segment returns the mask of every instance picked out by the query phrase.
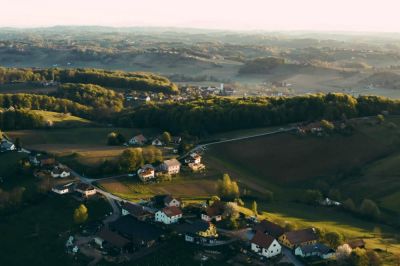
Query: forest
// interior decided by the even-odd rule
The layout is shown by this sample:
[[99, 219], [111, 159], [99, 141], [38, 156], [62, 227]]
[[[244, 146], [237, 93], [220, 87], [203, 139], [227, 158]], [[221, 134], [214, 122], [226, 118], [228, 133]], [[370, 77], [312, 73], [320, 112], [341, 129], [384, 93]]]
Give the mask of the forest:
[[167, 94], [176, 94], [179, 92], [177, 86], [166, 78], [152, 73], [136, 72], [111, 71], [96, 69], [70, 69], [48, 68], [43, 69], [17, 68], [0, 68], [0, 84], [16, 82], [28, 82], [51, 81], [57, 81], [63, 83], [80, 83], [100, 85], [100, 86], [130, 90], [144, 91], [161, 92]]
[[355, 117], [376, 115], [385, 112], [392, 114], [400, 114], [400, 101], [376, 96], [360, 96], [356, 98], [347, 94], [335, 93], [321, 94], [291, 97], [262, 97], [229, 99], [225, 98], [214, 98], [203, 100], [195, 100], [190, 102], [157, 104], [141, 106], [133, 111], [118, 118], [117, 123], [121, 126], [158, 127], [175, 133], [186, 132], [195, 135], [205, 135], [213, 133], [239, 129], [272, 126], [298, 122], [313, 121], [324, 119], [331, 120], [338, 120]]

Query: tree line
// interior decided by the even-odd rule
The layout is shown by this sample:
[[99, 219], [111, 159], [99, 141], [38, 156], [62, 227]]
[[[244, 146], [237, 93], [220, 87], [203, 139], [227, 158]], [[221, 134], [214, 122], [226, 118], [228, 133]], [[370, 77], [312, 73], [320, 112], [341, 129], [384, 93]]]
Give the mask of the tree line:
[[0, 84], [15, 82], [27, 82], [50, 81], [57, 81], [63, 83], [77, 83], [94, 84], [107, 87], [143, 91], [161, 92], [167, 94], [176, 94], [179, 92], [178, 87], [167, 78], [154, 74], [150, 73], [134, 72], [114, 71], [95, 69], [82, 69], [84, 68], [70, 69], [48, 68], [47, 69], [11, 68], [0, 68]]
[[289, 97], [264, 97], [242, 98], [222, 98], [218, 97], [207, 99], [199, 99], [191, 101], [178, 103], [174, 102], [161, 103], [141, 106], [132, 111], [118, 117], [116, 123], [122, 126], [149, 127], [155, 127], [170, 131], [175, 134], [185, 132], [194, 135], [205, 135], [213, 133], [240, 129], [271, 126], [292, 123], [325, 119], [331, 121], [362, 116], [370, 116], [379, 114], [385, 111], [391, 114], [400, 114], [400, 101], [377, 96], [360, 96], [356, 98], [346, 94], [335, 93]]

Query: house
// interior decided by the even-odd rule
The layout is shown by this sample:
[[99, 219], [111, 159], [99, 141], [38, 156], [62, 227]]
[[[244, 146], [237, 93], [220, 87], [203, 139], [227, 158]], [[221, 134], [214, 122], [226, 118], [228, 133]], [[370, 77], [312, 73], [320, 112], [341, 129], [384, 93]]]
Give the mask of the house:
[[137, 248], [146, 247], [150, 247], [156, 243], [162, 235], [162, 230], [148, 223], [140, 221], [129, 215], [126, 215], [121, 217], [114, 222], [110, 223], [109, 226], [110, 230], [117, 232], [122, 236], [126, 238], [132, 242], [133, 246]]
[[217, 222], [222, 220], [222, 217], [225, 210], [225, 206], [223, 202], [219, 201], [215, 201], [212, 205], [207, 207], [202, 213], [201, 215], [201, 219], [208, 222], [212, 221], [216, 221]]
[[151, 100], [150, 96], [142, 96], [138, 97], [138, 100], [143, 102], [147, 102], [151, 101]]
[[191, 170], [195, 172], [200, 171], [205, 169], [205, 165], [200, 163], [198, 164], [193, 163], [189, 163], [188, 166]]
[[164, 205], [167, 207], [173, 207], [171, 206], [180, 207], [181, 205], [181, 200], [172, 196], [173, 195], [166, 195], [163, 200], [164, 201]]
[[295, 250], [295, 254], [296, 256], [307, 257], [315, 256], [319, 257], [323, 259], [328, 259], [334, 256], [335, 252], [334, 250], [327, 246], [321, 243], [317, 243], [313, 244], [303, 245], [298, 246]]
[[210, 244], [214, 242], [218, 236], [217, 231], [217, 229], [215, 225], [209, 222], [207, 222], [203, 220], [197, 220], [191, 223], [187, 223], [180, 225], [177, 231], [182, 232], [185, 234], [185, 241], [200, 244]]
[[114, 232], [113, 232], [108, 229], [104, 228], [99, 232], [97, 233], [94, 239], [95, 243], [102, 248], [110, 248], [108, 247], [116, 248], [120, 249], [120, 251], [126, 248], [132, 242], [127, 239]]
[[64, 168], [62, 167], [54, 167], [50, 174], [54, 178], [63, 178], [68, 177], [70, 176], [70, 172]]
[[150, 212], [146, 211], [144, 207], [140, 205], [136, 204], [128, 203], [130, 202], [126, 202], [121, 205], [122, 209], [122, 214], [123, 216], [127, 215], [131, 215], [133, 217], [141, 221], [144, 221], [151, 217], [152, 215]]
[[366, 244], [364, 240], [362, 239], [355, 239], [357, 240], [353, 240], [347, 243], [352, 249], [360, 248], [361, 249], [365, 249]]
[[69, 184], [62, 185], [58, 185], [52, 188], [52, 190], [53, 192], [61, 195], [66, 194], [72, 192], [72, 187], [73, 183], [69, 183]]
[[251, 240], [251, 250], [255, 252], [264, 257], [269, 258], [276, 256], [280, 254], [282, 248], [278, 241], [273, 237], [265, 234], [260, 231], [257, 231], [253, 238]]
[[341, 204], [340, 202], [329, 199], [330, 198], [325, 198], [325, 199], [320, 201], [319, 203], [324, 206], [340, 206]]
[[170, 207], [166, 207], [159, 211], [155, 213], [155, 221], [157, 222], [161, 222], [165, 224], [172, 224], [178, 222], [181, 217], [182, 219], [182, 210], [177, 207], [174, 206]]
[[7, 151], [12, 151], [16, 150], [16, 146], [11, 142], [6, 140], [2, 140], [0, 144], [0, 151], [4, 152]]
[[149, 164], [145, 165], [139, 169], [137, 173], [139, 178], [144, 182], [146, 182], [155, 178], [155, 170], [153, 166]]
[[298, 246], [308, 244], [314, 244], [316, 243], [318, 238], [316, 232], [315, 228], [307, 228], [309, 229], [305, 229], [287, 232], [283, 234], [283, 235], [279, 237], [279, 242], [283, 245], [289, 248], [293, 249], [297, 247]]
[[84, 183], [80, 183], [75, 187], [75, 191], [79, 193], [84, 197], [88, 197], [92, 195], [96, 194], [96, 189], [91, 185]]
[[129, 144], [132, 145], [140, 145], [140, 146], [144, 145], [147, 141], [147, 139], [141, 134], [136, 136], [135, 136], [131, 139], [129, 140]]
[[163, 146], [164, 144], [159, 138], [155, 138], [152, 142], [152, 145], [155, 146]]
[[189, 157], [185, 159], [185, 163], [190, 164], [188, 163], [199, 164], [201, 163], [201, 158], [202, 158], [199, 154], [195, 153], [192, 153], [188, 156]]
[[284, 234], [285, 231], [284, 228], [274, 223], [267, 220], [262, 220], [262, 221], [254, 226], [254, 230], [257, 231], [259, 231], [263, 233], [271, 236], [277, 239]]
[[180, 168], [181, 164], [177, 159], [169, 159], [171, 160], [166, 160], [160, 165], [160, 169], [165, 172], [166, 172], [171, 175], [177, 174], [180, 172]]

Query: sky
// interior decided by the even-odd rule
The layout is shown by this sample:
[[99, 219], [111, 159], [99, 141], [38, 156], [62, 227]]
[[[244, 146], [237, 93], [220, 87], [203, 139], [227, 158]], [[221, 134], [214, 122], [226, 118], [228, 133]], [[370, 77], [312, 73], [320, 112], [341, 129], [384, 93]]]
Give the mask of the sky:
[[139, 26], [158, 27], [178, 27], [212, 29], [284, 31], [292, 30], [337, 31], [400, 32], [400, 20], [399, 16], [400, 0], [0, 0], [0, 27], [37, 27], [63, 25], [91, 25], [125, 27]]

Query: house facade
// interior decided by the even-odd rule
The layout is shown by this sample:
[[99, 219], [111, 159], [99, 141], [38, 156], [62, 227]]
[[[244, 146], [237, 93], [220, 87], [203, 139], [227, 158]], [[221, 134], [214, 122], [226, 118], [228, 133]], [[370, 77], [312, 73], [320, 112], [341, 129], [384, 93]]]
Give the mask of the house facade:
[[181, 207], [181, 200], [170, 195], [166, 195], [164, 199], [164, 203], [166, 207], [173, 207], [173, 206], [177, 207]]
[[165, 144], [158, 138], [157, 138], [153, 140], [152, 143], [153, 146], [162, 146]]
[[72, 190], [72, 183], [69, 184], [56, 186], [52, 188], [52, 191], [57, 194], [63, 195], [64, 194], [70, 193]]
[[276, 256], [280, 254], [282, 248], [278, 241], [271, 236], [263, 233], [259, 231], [257, 231], [251, 241], [251, 250], [256, 253], [267, 258], [270, 258]]
[[146, 165], [139, 169], [137, 173], [139, 178], [142, 180], [140, 181], [146, 182], [151, 180], [155, 178], [155, 170], [153, 166], [149, 165]]
[[165, 224], [170, 224], [177, 223], [182, 216], [182, 211], [178, 208], [174, 206], [172, 207], [166, 207], [163, 209], [155, 213], [155, 221], [157, 222], [161, 222]]
[[70, 176], [70, 172], [63, 168], [59, 167], [55, 167], [51, 172], [51, 176], [54, 178], [65, 178]]
[[180, 172], [180, 168], [181, 164], [177, 159], [172, 159], [168, 160], [165, 160], [160, 166], [161, 170], [171, 175], [177, 174]]
[[145, 144], [147, 141], [147, 140], [141, 133], [140, 135], [134, 136], [134, 137], [130, 139], [128, 143], [131, 145], [140, 145], [140, 146]]
[[92, 186], [84, 183], [80, 183], [75, 187], [75, 191], [79, 193], [84, 197], [88, 197], [96, 194], [96, 189]]
[[212, 205], [207, 207], [201, 214], [201, 219], [205, 221], [209, 222], [213, 221], [218, 222], [222, 220], [223, 214], [225, 210], [225, 207], [223, 203], [219, 201], [215, 201]]
[[335, 254], [335, 251], [329, 247], [321, 243], [314, 243], [316, 244], [304, 245], [298, 246], [295, 250], [295, 255], [297, 256], [306, 257], [310, 257], [314, 256], [319, 257], [323, 259], [328, 259], [332, 258]]

